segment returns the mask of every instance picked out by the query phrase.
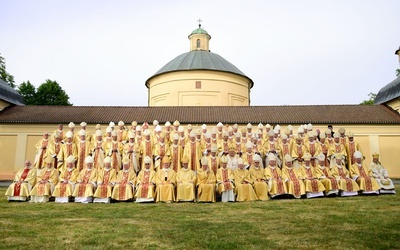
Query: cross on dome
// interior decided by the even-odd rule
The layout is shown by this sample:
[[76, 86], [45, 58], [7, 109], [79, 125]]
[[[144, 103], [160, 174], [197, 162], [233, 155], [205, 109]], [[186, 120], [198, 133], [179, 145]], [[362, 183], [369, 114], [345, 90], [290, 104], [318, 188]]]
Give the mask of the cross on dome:
[[199, 23], [199, 28], [201, 28], [201, 24], [202, 20], [200, 18], [196, 21]]

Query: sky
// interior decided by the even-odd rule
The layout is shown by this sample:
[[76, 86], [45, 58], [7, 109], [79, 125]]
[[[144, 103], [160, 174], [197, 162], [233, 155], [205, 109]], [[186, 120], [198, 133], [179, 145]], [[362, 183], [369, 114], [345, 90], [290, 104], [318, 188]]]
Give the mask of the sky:
[[148, 93], [144, 82], [176, 56], [189, 51], [188, 35], [198, 27], [198, 18], [202, 20], [202, 27], [211, 35], [210, 50], [226, 59], [237, 67], [254, 82], [250, 97], [252, 106], [273, 105], [300, 105], [357, 104], [367, 99], [370, 92], [376, 93], [395, 78], [395, 71], [399, 66], [398, 58], [394, 53], [400, 45], [400, 0], [327, 0], [237, 1], [231, 0], [197, 1], [181, 0], [160, 1], [58, 0], [0, 0], [0, 53], [5, 58], [7, 71], [14, 76], [16, 85], [28, 80], [37, 87], [48, 79], [57, 81], [69, 96], [74, 106], [148, 106]]

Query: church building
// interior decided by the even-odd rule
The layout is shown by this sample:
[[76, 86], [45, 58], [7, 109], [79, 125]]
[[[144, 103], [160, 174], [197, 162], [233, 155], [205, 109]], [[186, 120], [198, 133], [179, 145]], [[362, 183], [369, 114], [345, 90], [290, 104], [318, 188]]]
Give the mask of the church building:
[[[342, 127], [348, 132], [352, 132], [356, 141], [360, 144], [367, 164], [371, 162], [371, 155], [375, 152], [380, 154], [380, 160], [389, 172], [390, 177], [400, 178], [400, 77], [380, 89], [374, 105], [310, 105], [270, 106], [251, 106], [251, 89], [254, 84], [251, 78], [221, 56], [210, 51], [209, 43], [211, 36], [200, 26], [189, 34], [190, 51], [177, 56], [151, 76], [144, 83], [148, 89], [148, 106], [127, 106], [123, 107], [107, 106], [24, 106], [23, 100], [19, 93], [0, 80], [0, 153], [0, 180], [11, 180], [17, 171], [22, 168], [26, 159], [33, 161], [35, 157], [35, 144], [41, 139], [44, 132], [53, 133], [61, 123], [68, 130], [67, 125], [71, 122], [75, 123], [78, 131], [80, 122], [86, 122], [88, 131], [93, 135], [96, 124], [100, 124], [104, 132], [110, 122], [117, 123], [122, 120], [128, 129], [132, 122], [151, 124], [155, 119], [162, 125], [169, 122], [179, 121], [182, 126], [192, 125], [195, 131], [205, 123], [210, 130], [220, 122], [226, 127], [236, 124], [242, 128], [251, 123], [254, 132], [258, 130], [258, 124], [275, 126], [279, 124], [283, 131], [290, 124], [294, 129], [294, 134], [297, 134], [297, 129], [300, 125], [312, 123], [314, 130], [319, 129], [322, 133], [330, 123], [335, 131]], [[400, 56], [400, 49], [395, 53]]]

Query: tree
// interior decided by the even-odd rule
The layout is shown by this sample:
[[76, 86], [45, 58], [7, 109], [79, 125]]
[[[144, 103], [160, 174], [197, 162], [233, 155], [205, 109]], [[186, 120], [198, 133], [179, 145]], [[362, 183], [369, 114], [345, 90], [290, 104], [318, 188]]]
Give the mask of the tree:
[[23, 82], [20, 86], [19, 84], [18, 90], [17, 90], [24, 100], [26, 105], [36, 105], [36, 88], [31, 84], [29, 80], [27, 82]]
[[396, 75], [397, 77], [400, 76], [400, 68], [396, 69]]
[[36, 105], [55, 105], [68, 106], [72, 106], [72, 105], [69, 101], [69, 97], [56, 81], [48, 80], [46, 80], [46, 82], [41, 84], [36, 91], [35, 102]]
[[14, 76], [13, 76], [6, 71], [5, 59], [1, 56], [1, 52], [0, 55], [0, 78], [7, 83], [13, 88], [17, 87], [16, 86], [14, 80]]
[[371, 92], [368, 94], [369, 98], [368, 100], [364, 100], [361, 104], [360, 102], [360, 105], [373, 105], [376, 97], [378, 95], [376, 94]]

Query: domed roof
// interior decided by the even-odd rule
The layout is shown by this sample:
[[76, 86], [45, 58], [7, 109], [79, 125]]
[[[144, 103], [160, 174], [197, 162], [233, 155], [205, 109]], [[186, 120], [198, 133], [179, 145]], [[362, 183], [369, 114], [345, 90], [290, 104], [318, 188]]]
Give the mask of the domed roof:
[[380, 104], [385, 103], [396, 98], [400, 97], [400, 76], [399, 76], [391, 82], [382, 88], [381, 88], [376, 97], [374, 102], [376, 103], [374, 104]]
[[11, 103], [17, 105], [24, 105], [24, 101], [22, 96], [14, 89], [5, 82], [4, 81], [0, 79], [0, 100], [3, 100], [9, 103]]
[[235, 66], [219, 55], [208, 51], [200, 50], [195, 50], [188, 52], [184, 53], [178, 56], [174, 59], [169, 62], [159, 70], [151, 77], [146, 81], [146, 85], [148, 88], [148, 82], [153, 78], [159, 75], [166, 73], [180, 71], [203, 70], [219, 71], [224, 72], [231, 73], [242, 76], [248, 79], [250, 84], [250, 88], [253, 87], [253, 81], [242, 72]]
[[189, 35], [198, 34], [207, 34], [208, 35], [207, 31], [203, 29], [200, 27], [196, 29]]

